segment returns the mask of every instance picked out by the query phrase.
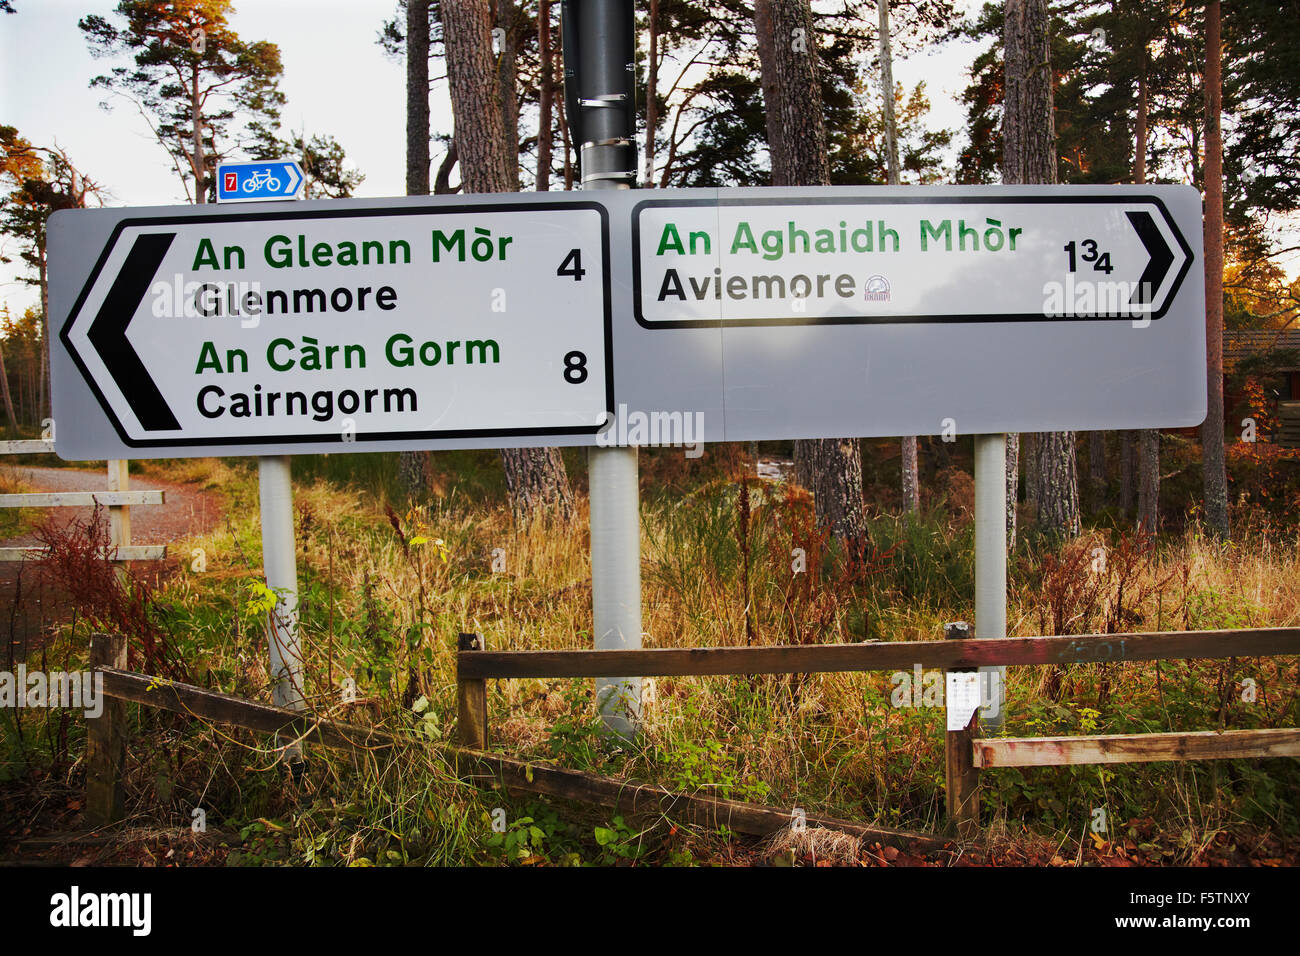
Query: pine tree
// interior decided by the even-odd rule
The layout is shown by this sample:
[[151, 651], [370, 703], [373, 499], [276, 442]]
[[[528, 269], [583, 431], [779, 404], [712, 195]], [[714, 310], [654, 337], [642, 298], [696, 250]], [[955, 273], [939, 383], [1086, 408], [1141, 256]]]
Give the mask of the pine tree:
[[130, 57], [133, 67], [117, 67], [93, 80], [91, 85], [132, 101], [170, 157], [193, 202], [205, 203], [214, 192], [214, 170], [221, 158], [265, 138], [277, 128], [284, 98], [278, 86], [282, 71], [279, 48], [266, 41], [244, 42], [227, 24], [231, 0], [120, 0], [114, 11], [121, 23], [93, 14], [78, 22], [94, 57]]

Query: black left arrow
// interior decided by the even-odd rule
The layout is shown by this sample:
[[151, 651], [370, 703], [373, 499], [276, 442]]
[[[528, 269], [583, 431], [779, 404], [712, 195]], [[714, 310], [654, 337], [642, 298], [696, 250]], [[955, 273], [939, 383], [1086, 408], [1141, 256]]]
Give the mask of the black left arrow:
[[87, 337], [141, 425], [148, 431], [177, 430], [181, 427], [143, 363], [126, 337], [127, 328], [148, 291], [156, 273], [176, 234], [160, 233], [138, 236], [101, 306], [87, 333]]

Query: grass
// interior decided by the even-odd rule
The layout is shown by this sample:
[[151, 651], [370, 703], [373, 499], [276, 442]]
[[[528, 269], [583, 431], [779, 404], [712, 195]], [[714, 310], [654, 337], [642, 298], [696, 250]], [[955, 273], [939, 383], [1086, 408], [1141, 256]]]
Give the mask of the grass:
[[[512, 520], [491, 453], [434, 455], [433, 494], [418, 507], [399, 506], [391, 481], [395, 456], [359, 455], [295, 460], [300, 613], [307, 697], [321, 713], [442, 741], [455, 732], [455, 634], [474, 630], [493, 649], [559, 649], [591, 646], [591, 598], [585, 499], [572, 523]], [[645, 731], [635, 746], [617, 746], [599, 731], [588, 680], [500, 680], [489, 684], [490, 745], [504, 752], [688, 790], [921, 830], [943, 825], [942, 707], [891, 707], [892, 674], [870, 673], [727, 678], [663, 678], [647, 684]], [[805, 493], [728, 476], [731, 461], [645, 456], [646, 480], [678, 491], [645, 494], [642, 511], [644, 645], [670, 647], [939, 639], [944, 621], [972, 618], [973, 573], [968, 488], [954, 478], [920, 516], [873, 515], [870, 554], [855, 564], [817, 532]], [[718, 853], [727, 836], [685, 828], [647, 832], [589, 809], [506, 798], [464, 786], [426, 750], [405, 747], [386, 763], [313, 753], [305, 780], [286, 788], [264, 740], [141, 712], [129, 789], [140, 819], [184, 820], [194, 806], [246, 837], [235, 862], [376, 865], [404, 863], [689, 863]], [[1239, 537], [1229, 547], [1211, 544], [1195, 529], [1146, 544], [1102, 529], [1063, 547], [1028, 537], [1012, 558], [1008, 629], [1014, 635], [1300, 624], [1300, 563], [1293, 530], [1239, 516]], [[1224, 828], [1249, 825], [1294, 838], [1300, 779], [1294, 760], [996, 770], [984, 774], [984, 818], [998, 834], [1079, 840], [1097, 807], [1122, 824], [1150, 819], [1178, 840], [1170, 860], [1189, 862]], [[1004, 733], [1017, 736], [1297, 725], [1297, 662], [1276, 659], [1012, 669]], [[261, 574], [255, 465], [250, 459], [144, 464], [142, 473], [203, 484], [224, 496], [228, 523], [171, 550], [182, 559], [152, 600], [152, 612], [193, 681], [248, 697], [269, 699], [263, 616], [247, 608]], [[73, 772], [77, 730], [52, 716], [26, 714], [22, 736], [6, 727], [0, 774]], [[77, 659], [95, 611], [50, 648], [51, 659]], [[1260, 689], [1253, 703], [1242, 699], [1247, 677]], [[496, 809], [505, 809], [506, 830], [492, 827]], [[567, 462], [581, 487], [581, 456]], [[1093, 567], [1099, 547], [1109, 556], [1103, 571]]]
[[[27, 508], [0, 508], [0, 540], [22, 536], [32, 530], [36, 519], [40, 514], [39, 510]], [[31, 492], [32, 488], [17, 478], [8, 468], [0, 467], [0, 494], [15, 494]]]

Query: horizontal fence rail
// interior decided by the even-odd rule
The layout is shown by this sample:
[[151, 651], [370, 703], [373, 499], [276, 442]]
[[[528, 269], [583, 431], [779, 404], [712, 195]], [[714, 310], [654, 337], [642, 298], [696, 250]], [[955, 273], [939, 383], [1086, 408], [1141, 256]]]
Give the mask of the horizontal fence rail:
[[[116, 561], [149, 561], [166, 559], [167, 545], [107, 545], [98, 550], [98, 557], [103, 560]], [[49, 551], [47, 547], [39, 545], [34, 546], [0, 547], [0, 561], [12, 561], [37, 560]]]
[[974, 765], [979, 768], [1075, 765], [1300, 756], [1300, 729], [1286, 728], [1073, 737], [978, 739], [973, 741]]
[[0, 494], [0, 507], [7, 508], [92, 507], [97, 506], [127, 506], [162, 505], [164, 500], [164, 492], [155, 490], [139, 490], [135, 491], [53, 492]]
[[634, 674], [650, 677], [905, 670], [917, 665], [933, 668], [958, 669], [990, 665], [1030, 665], [1224, 658], [1300, 654], [1300, 628], [1268, 628], [1260, 629], [1004, 638], [819, 645], [622, 650], [515, 651], [459, 651], [458, 672], [461, 677], [478, 679], [612, 677]]
[[54, 441], [49, 439], [0, 441], [0, 455], [13, 454], [39, 454], [54, 453]]
[[392, 746], [393, 737], [368, 728], [316, 719], [297, 712], [249, 701], [204, 688], [109, 667], [100, 667], [97, 672], [103, 675], [103, 692], [106, 696], [215, 722], [236, 725], [247, 729], [274, 734], [291, 734], [306, 742], [335, 749], [383, 749]]

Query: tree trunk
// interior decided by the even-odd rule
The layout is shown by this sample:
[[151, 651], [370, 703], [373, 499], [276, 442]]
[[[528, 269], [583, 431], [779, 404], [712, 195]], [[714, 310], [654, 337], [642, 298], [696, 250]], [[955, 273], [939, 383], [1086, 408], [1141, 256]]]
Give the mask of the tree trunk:
[[648, 55], [646, 97], [646, 134], [643, 183], [646, 189], [654, 186], [656, 133], [658, 118], [657, 90], [659, 65], [658, 56], [659, 34], [658, 30], [659, 0], [649, 0], [648, 21]]
[[[887, 160], [887, 184], [897, 187], [900, 178], [892, 69], [892, 56], [888, 0], [878, 0], [879, 55], [881, 63], [881, 84], [883, 103]], [[904, 509], [908, 511], [919, 511], [919, 485], [917, 440], [915, 436], [904, 436], [900, 442], [901, 487]]]
[[[1048, 35], [1049, 15], [1047, 0], [1006, 0], [1005, 9], [1004, 41], [1005, 53], [1005, 80], [1003, 181], [1009, 184], [1055, 184], [1057, 162], [1053, 110], [1052, 70]], [[1061, 534], [1076, 534], [1079, 528], [1077, 470], [1074, 432], [1039, 434], [1033, 459], [1038, 472], [1035, 492], [1039, 509], [1039, 525], [1046, 531]]]
[[1119, 463], [1120, 477], [1119, 500], [1119, 510], [1122, 515], [1128, 515], [1132, 513], [1134, 506], [1134, 438], [1135, 432], [1128, 430], [1120, 432], [1120, 458]]
[[[1141, 429], [1137, 434], [1138, 466], [1138, 487], [1137, 526], [1153, 534], [1159, 530], [1159, 494], [1160, 482], [1159, 431], [1154, 429]], [[1140, 51], [1141, 67], [1139, 74], [1135, 135], [1133, 178], [1134, 184], [1144, 184], [1146, 179], [1147, 129], [1147, 110], [1146, 51], [1145, 47]]]
[[[754, 13], [757, 50], [760, 62], [760, 80], [765, 106], [766, 128], [772, 186], [790, 185], [784, 178], [788, 164], [784, 152], [784, 137], [782, 125], [781, 93], [782, 89], [777, 80], [776, 50], [777, 42], [772, 12], [773, 0], [755, 0]], [[788, 35], [782, 42], [789, 44]]]
[[2, 345], [0, 347], [0, 400], [2, 398], [8, 424], [8, 428], [10, 436], [17, 436], [18, 423], [15, 414], [8, 382]]
[[202, 121], [198, 90], [198, 71], [193, 69], [191, 77], [191, 111], [193, 146], [192, 163], [196, 182], [195, 193], [195, 200], [197, 204], [206, 204], [206, 192], [204, 188], [204, 158], [202, 138]]
[[450, 184], [450, 176], [452, 169], [456, 166], [458, 158], [454, 138], [450, 144], [448, 151], [439, 166], [434, 182], [433, 191], [434, 195], [448, 195], [454, 192]]
[[[406, 108], [406, 195], [428, 195], [430, 163], [429, 58], [429, 0], [408, 0], [406, 27]], [[399, 455], [399, 482], [409, 498], [420, 498], [427, 492], [429, 451], [403, 451]]]
[[1077, 475], [1075, 437], [1074, 432], [1049, 432], [1038, 434], [1036, 444], [1036, 456], [1039, 485], [1038, 506], [1038, 526], [1048, 533], [1069, 536], [1078, 535], [1080, 528], [1079, 509], [1077, 497]]
[[[518, 181], [517, 140], [507, 140], [499, 82], [491, 44], [492, 9], [489, 0], [443, 0], [441, 8], [449, 91], [453, 109], [455, 142], [460, 162], [462, 183], [466, 193], [509, 192]], [[572, 513], [572, 498], [565, 467], [558, 449], [501, 449], [501, 457], [515, 515], [526, 516], [543, 507], [550, 507], [566, 518]]]
[[429, 29], [428, 24], [429, 0], [407, 0], [406, 77], [406, 192], [408, 196], [429, 194], [430, 145], [429, 70]]
[[[574, 171], [572, 161], [572, 147], [566, 113], [565, 97], [561, 95], [555, 98], [554, 104], [557, 123], [560, 131], [563, 151], [563, 164], [564, 186], [565, 191], [572, 191], [574, 183]], [[562, 59], [562, 48], [555, 50], [555, 58], [561, 61], [560, 75], [563, 76]]]
[[881, 81], [887, 154], [887, 173], [889, 185], [898, 185], [900, 177], [894, 97], [894, 85], [892, 73], [892, 57], [888, 0], [878, 0], [879, 55], [881, 62]]
[[1144, 429], [1139, 431], [1137, 440], [1139, 465], [1138, 500], [1137, 526], [1153, 535], [1159, 531], [1159, 506], [1160, 475], [1159, 466], [1160, 454], [1159, 450], [1160, 432], [1155, 429]]
[[1088, 433], [1089, 498], [1091, 512], [1097, 515], [1105, 506], [1105, 490], [1107, 478], [1106, 459], [1106, 433], [1102, 431], [1093, 431]]
[[539, 95], [539, 116], [537, 157], [536, 190], [544, 192], [549, 190], [551, 172], [553, 123], [552, 106], [554, 95], [554, 76], [551, 49], [551, 0], [538, 0], [538, 31], [540, 72]]
[[[777, 91], [776, 102], [767, 101], [769, 141], [780, 145], [773, 155], [773, 184], [829, 186], [829, 163], [819, 80], [819, 68], [812, 14], [808, 0], [759, 1], [755, 8], [755, 26], [760, 38], [763, 91]], [[796, 440], [795, 444], [795, 469], [800, 481], [813, 492], [818, 524], [858, 548], [866, 539], [866, 519], [863, 499], [860, 442], [854, 438]], [[770, 119], [775, 111], [779, 126], [774, 130]]]
[[1222, 357], [1223, 331], [1223, 185], [1221, 115], [1222, 99], [1220, 1], [1208, 0], [1205, 16], [1206, 41], [1205, 86], [1206, 105], [1205, 140], [1205, 220], [1204, 230], [1207, 346], [1207, 417], [1202, 427], [1203, 469], [1206, 522], [1211, 534], [1222, 541], [1229, 537], [1225, 449]]
[[548, 508], [565, 519], [573, 516], [573, 499], [566, 471], [558, 449], [552, 448], [501, 449], [501, 457], [513, 511], [517, 518], [523, 519]]
[[497, 27], [502, 30], [501, 51], [497, 58], [496, 68], [500, 107], [503, 124], [503, 133], [507, 154], [505, 158], [508, 187], [505, 191], [519, 191], [518, 143], [519, 111], [517, 89], [517, 58], [518, 36], [516, 23], [519, 13], [512, 0], [496, 0]]
[[1037, 451], [1038, 446], [1037, 433], [1025, 433], [1020, 438], [1020, 456], [1024, 463], [1024, 498], [1027, 505], [1032, 505], [1036, 509], [1038, 503], [1039, 487], [1039, 473]]
[[796, 440], [794, 452], [796, 480], [813, 493], [817, 523], [854, 548], [861, 547], [868, 539], [862, 489], [862, 471], [859, 440], [852, 438]]

